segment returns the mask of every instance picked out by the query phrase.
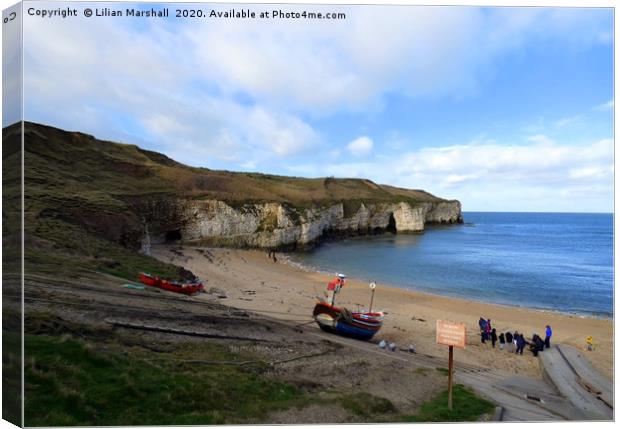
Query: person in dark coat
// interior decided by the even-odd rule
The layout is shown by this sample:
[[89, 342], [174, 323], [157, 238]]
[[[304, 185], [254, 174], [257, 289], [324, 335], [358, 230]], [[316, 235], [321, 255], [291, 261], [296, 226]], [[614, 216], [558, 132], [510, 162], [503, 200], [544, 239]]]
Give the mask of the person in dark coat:
[[545, 338], [544, 343], [546, 348], [550, 348], [550, 341], [552, 334], [552, 330], [550, 326], [548, 325], [546, 325]]
[[495, 344], [496, 344], [498, 338], [497, 336], [496, 329], [494, 328], [492, 328], [490, 335], [491, 340], [492, 344], [492, 347], [495, 348]]
[[481, 316], [479, 320], [479, 324], [481, 335], [481, 342], [484, 343], [487, 338], [486, 331], [486, 320], [482, 317]]
[[538, 356], [538, 353], [544, 351], [545, 344], [541, 337], [536, 334], [533, 334], [532, 340], [529, 348], [531, 352], [532, 352], [534, 356]]
[[499, 338], [498, 336], [499, 342], [499, 349], [502, 350], [503, 350], [506, 342], [505, 339], [504, 333], [500, 333]]
[[541, 337], [537, 335], [536, 336], [535, 344], [536, 346], [538, 351], [540, 352], [544, 351], [545, 347], [545, 343]]
[[511, 332], [506, 332], [505, 336], [506, 340], [507, 348], [508, 352], [513, 352], [514, 350], [513, 336]]
[[518, 354], [522, 355], [523, 353], [524, 348], [527, 344], [526, 340], [525, 339], [522, 334], [517, 334], [516, 337], [517, 344], [517, 348], [515, 353]]

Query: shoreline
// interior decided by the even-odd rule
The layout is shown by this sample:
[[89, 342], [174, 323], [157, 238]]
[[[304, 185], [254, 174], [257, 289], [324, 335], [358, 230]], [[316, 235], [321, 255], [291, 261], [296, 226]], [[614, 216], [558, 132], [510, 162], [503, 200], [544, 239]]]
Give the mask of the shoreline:
[[[387, 340], [401, 346], [413, 344], [418, 353], [445, 358], [446, 350], [435, 343], [435, 320], [444, 319], [467, 324], [467, 348], [457, 350], [455, 362], [494, 368], [512, 373], [541, 377], [538, 361], [528, 350], [519, 356], [481, 342], [477, 324], [479, 317], [490, 318], [498, 333], [519, 331], [528, 339], [535, 333], [542, 334], [547, 323], [554, 329], [552, 343], [564, 343], [585, 350], [585, 337], [592, 335], [595, 340], [595, 352], [583, 352], [597, 370], [609, 378], [613, 378], [613, 355], [614, 341], [612, 320], [567, 314], [546, 310], [487, 303], [426, 293], [380, 284], [376, 291], [373, 309], [387, 311], [384, 326], [372, 341]], [[204, 280], [207, 292], [196, 299], [219, 300], [222, 304], [299, 324], [304, 329], [318, 329], [311, 316], [314, 305], [333, 275], [307, 271], [286, 262], [282, 253], [277, 253], [278, 263], [274, 263], [264, 251], [172, 245], [153, 246], [153, 256], [161, 260], [185, 267]], [[370, 296], [368, 283], [350, 276], [337, 299], [338, 304], [354, 310], [358, 307], [368, 307]]]
[[[614, 318], [613, 314], [607, 315], [592, 313], [586, 313], [572, 312], [540, 307], [529, 307], [490, 301], [481, 300], [474, 297], [467, 297], [447, 294], [435, 293], [409, 286], [402, 286], [377, 279], [375, 282], [385, 287], [427, 295], [438, 298], [443, 298], [459, 300], [467, 302], [477, 302], [475, 303], [511, 308], [528, 309], [541, 312], [561, 315], [565, 316], [608, 321], [613, 322]], [[317, 274], [329, 276], [335, 274], [334, 272], [326, 271], [313, 267], [306, 266], [303, 263], [291, 260], [288, 255], [297, 252], [281, 252], [279, 259], [283, 261], [292, 268], [300, 270], [310, 274]], [[353, 280], [357, 282], [369, 282], [368, 279], [347, 276], [347, 280]]]
[[[466, 302], [472, 302], [489, 305], [498, 306], [509, 308], [529, 309], [529, 310], [561, 315], [569, 317], [575, 317], [600, 320], [613, 321], [614, 319], [613, 315], [600, 315], [593, 313], [585, 313], [571, 312], [540, 307], [531, 307], [481, 300], [474, 297], [469, 297], [447, 294], [435, 293], [409, 286], [402, 286], [392, 283], [376, 280], [374, 281], [382, 286], [414, 293], [427, 295], [438, 298], [443, 298], [459, 300]], [[302, 263], [290, 260], [288, 256], [289, 252], [282, 252], [283, 256], [278, 259], [283, 261], [294, 269], [298, 269], [310, 274], [316, 274], [332, 276], [336, 273], [306, 266]], [[357, 282], [369, 282], [369, 280], [357, 277], [347, 276], [347, 280], [353, 280]]]

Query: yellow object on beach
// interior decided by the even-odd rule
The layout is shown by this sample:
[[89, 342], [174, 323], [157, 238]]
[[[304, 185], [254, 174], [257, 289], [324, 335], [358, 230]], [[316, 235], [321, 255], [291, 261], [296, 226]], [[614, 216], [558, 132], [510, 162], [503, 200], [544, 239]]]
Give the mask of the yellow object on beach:
[[592, 351], [593, 349], [593, 338], [592, 336], [588, 336], [587, 338], [586, 336], [586, 348], [588, 351]]

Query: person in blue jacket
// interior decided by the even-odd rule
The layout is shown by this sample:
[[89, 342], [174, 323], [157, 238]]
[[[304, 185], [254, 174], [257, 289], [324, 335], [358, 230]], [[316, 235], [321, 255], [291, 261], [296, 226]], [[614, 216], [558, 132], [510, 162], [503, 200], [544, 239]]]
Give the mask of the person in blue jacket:
[[522, 334], [516, 334], [515, 336], [517, 343], [517, 348], [515, 352], [517, 354], [518, 354], [522, 355], [523, 353], [524, 348], [527, 344], [526, 340]]
[[546, 325], [545, 338], [545, 342], [544, 340], [545, 346], [546, 348], [550, 348], [550, 341], [552, 334], [552, 330], [550, 326], [548, 325]]
[[481, 336], [481, 342], [484, 343], [488, 339], [486, 333], [486, 327], [487, 323], [485, 319], [481, 317], [480, 316], [479, 323], [480, 330]]

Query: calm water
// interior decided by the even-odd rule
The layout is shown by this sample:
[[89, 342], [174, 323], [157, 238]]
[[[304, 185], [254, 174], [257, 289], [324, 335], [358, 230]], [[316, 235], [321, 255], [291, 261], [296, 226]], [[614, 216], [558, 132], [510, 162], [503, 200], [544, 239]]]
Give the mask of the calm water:
[[387, 234], [326, 243], [311, 252], [295, 255], [290, 259], [312, 269], [330, 272], [343, 272], [353, 277], [387, 283], [411, 289], [490, 302], [555, 310], [564, 312], [611, 317], [613, 312], [613, 214], [494, 213], [464, 212], [465, 226], [434, 227], [419, 235], [397, 235]]

